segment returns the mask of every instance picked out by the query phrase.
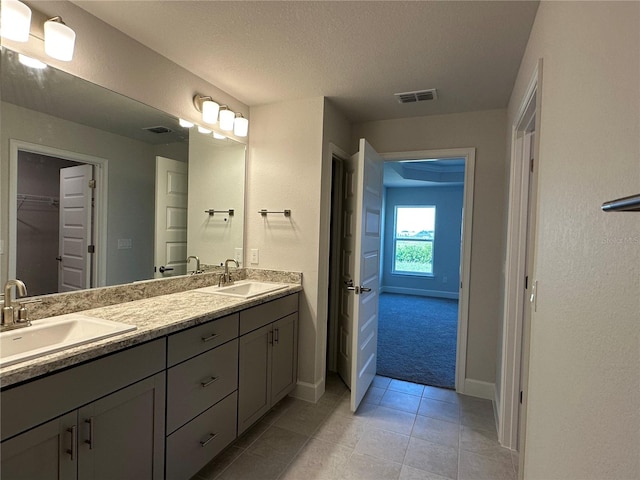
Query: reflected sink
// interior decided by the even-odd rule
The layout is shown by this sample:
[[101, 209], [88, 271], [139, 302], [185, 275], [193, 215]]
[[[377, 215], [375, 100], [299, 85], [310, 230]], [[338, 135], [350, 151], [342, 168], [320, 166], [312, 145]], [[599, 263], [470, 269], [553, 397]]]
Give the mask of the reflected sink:
[[288, 287], [288, 284], [283, 284], [267, 282], [254, 281], [248, 280], [250, 281], [239, 281], [231, 285], [218, 287], [216, 286], [207, 287], [194, 290], [194, 291], [204, 293], [210, 293], [241, 298], [250, 298], [259, 295], [283, 289]]
[[65, 349], [110, 337], [115, 335], [135, 330], [136, 326], [111, 321], [80, 314], [73, 313], [34, 321], [31, 326], [21, 328], [0, 333], [0, 367], [39, 357]]

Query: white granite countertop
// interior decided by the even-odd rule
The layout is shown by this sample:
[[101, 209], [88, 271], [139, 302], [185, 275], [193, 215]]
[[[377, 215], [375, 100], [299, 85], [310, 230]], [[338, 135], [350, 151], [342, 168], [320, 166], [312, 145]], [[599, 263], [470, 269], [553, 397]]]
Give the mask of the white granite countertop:
[[133, 331], [22, 362], [0, 368], [0, 389], [47, 374], [139, 344], [258, 305], [302, 290], [301, 284], [290, 284], [285, 288], [248, 299], [198, 292], [191, 290], [102, 307], [78, 312], [89, 316], [135, 325], [137, 329]]

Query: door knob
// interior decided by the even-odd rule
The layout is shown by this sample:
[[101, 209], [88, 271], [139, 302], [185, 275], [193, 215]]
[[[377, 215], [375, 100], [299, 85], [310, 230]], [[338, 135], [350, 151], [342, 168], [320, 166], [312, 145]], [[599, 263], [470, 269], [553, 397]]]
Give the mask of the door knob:
[[164, 273], [166, 271], [171, 271], [175, 270], [171, 267], [166, 267], [162, 266], [158, 268], [160, 273]]
[[353, 280], [348, 280], [350, 281], [345, 281], [344, 284], [346, 285], [346, 289], [350, 291], [356, 291], [357, 294], [357, 288], [354, 284]]

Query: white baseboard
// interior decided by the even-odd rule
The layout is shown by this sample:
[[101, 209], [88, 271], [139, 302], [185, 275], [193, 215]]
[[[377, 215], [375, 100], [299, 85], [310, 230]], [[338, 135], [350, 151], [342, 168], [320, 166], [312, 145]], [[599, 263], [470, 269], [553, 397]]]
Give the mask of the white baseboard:
[[325, 391], [325, 381], [323, 377], [321, 380], [314, 384], [306, 382], [298, 381], [294, 390], [290, 395], [295, 398], [313, 403], [317, 403]]
[[464, 383], [464, 394], [467, 395], [490, 400], [494, 400], [495, 396], [495, 383], [481, 381], [467, 378]]
[[430, 297], [453, 299], [459, 299], [459, 292], [452, 292], [432, 290], [417, 289], [401, 287], [383, 286], [379, 288], [381, 293], [391, 293], [411, 295]]

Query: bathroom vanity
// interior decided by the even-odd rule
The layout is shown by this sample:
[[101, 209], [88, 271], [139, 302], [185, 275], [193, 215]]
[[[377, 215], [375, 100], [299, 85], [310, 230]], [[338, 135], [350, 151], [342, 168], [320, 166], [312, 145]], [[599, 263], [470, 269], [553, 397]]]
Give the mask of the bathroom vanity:
[[1, 475], [3, 479], [23, 478], [104, 479], [189, 479], [296, 386], [297, 372], [298, 285], [292, 284], [278, 290], [246, 299], [212, 294], [191, 290], [88, 310], [82, 314], [137, 325], [135, 331], [6, 367], [1, 369]]

